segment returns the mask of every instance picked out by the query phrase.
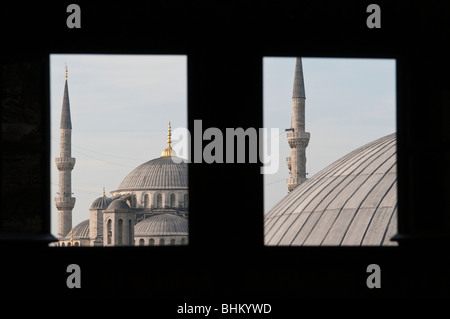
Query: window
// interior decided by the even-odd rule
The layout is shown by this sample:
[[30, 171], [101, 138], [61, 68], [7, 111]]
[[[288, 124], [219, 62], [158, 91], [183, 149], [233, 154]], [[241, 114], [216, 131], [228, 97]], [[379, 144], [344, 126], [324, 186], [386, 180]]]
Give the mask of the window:
[[162, 195], [158, 193], [156, 196], [156, 200], [157, 204], [156, 207], [158, 208], [162, 208]]
[[121, 219], [119, 219], [117, 223], [117, 231], [116, 236], [118, 245], [123, 245], [123, 220]]
[[[271, 163], [275, 163], [271, 173], [264, 175], [265, 245], [299, 246], [308, 245], [392, 245], [389, 239], [395, 235], [397, 214], [396, 155], [396, 105], [395, 60], [302, 58], [263, 58], [264, 127], [278, 129], [278, 134], [270, 135], [270, 150], [278, 156], [272, 156]], [[335, 162], [363, 146], [361, 150], [339, 162]], [[298, 187], [301, 191], [289, 193]]]
[[188, 194], [185, 194], [184, 197], [184, 207], [187, 208], [188, 208]]
[[170, 245], [175, 245], [175, 241], [176, 243], [175, 239], [172, 238], [170, 242]]
[[175, 194], [172, 193], [170, 196], [170, 206], [171, 208], [175, 208]]
[[[51, 143], [50, 147], [51, 187], [51, 234], [58, 235], [58, 212], [54, 199], [60, 191], [59, 178], [60, 173], [54, 159], [60, 158], [62, 137], [61, 131], [62, 103], [64, 96], [70, 101], [71, 141], [71, 155], [65, 156], [74, 160], [67, 164], [74, 164], [71, 174], [71, 189], [74, 205], [71, 225], [64, 225], [63, 230], [73, 228], [89, 217], [88, 211], [94, 200], [102, 196], [102, 186], [106, 188], [105, 197], [131, 194], [126, 203], [135, 210], [138, 219], [155, 208], [176, 207], [178, 202], [172, 200], [169, 193], [160, 192], [157, 196], [143, 185], [152, 180], [141, 180], [142, 185], [132, 191], [117, 191], [125, 178], [135, 169], [148, 161], [158, 159], [167, 146], [168, 125], [171, 121], [172, 139], [171, 145], [174, 151], [181, 140], [177, 140], [176, 129], [184, 130], [187, 126], [187, 56], [176, 55], [50, 54], [50, 95]], [[133, 242], [127, 219], [123, 219], [121, 245], [127, 245]], [[113, 245], [119, 244], [119, 238], [108, 234], [106, 220], [103, 225], [105, 229], [104, 244]], [[116, 231], [117, 224], [111, 226], [110, 231]], [[178, 157], [188, 156], [177, 152]], [[65, 64], [67, 64], [67, 82], [66, 79]], [[129, 114], [140, 114], [136, 118]], [[66, 84], [68, 94], [64, 95]], [[87, 245], [81, 241], [80, 246]]]
[[139, 241], [139, 246], [144, 246], [144, 239], [141, 238]]
[[108, 219], [107, 224], [107, 244], [110, 245], [112, 244], [112, 223], [111, 219]]
[[128, 222], [128, 243], [131, 245], [134, 241], [134, 234], [133, 227], [134, 227], [133, 223], [131, 219], [129, 219]]
[[150, 195], [146, 194], [144, 196], [144, 208], [148, 208], [149, 206], [149, 196]]
[[164, 246], [165, 245], [165, 241], [162, 237], [159, 242], [160, 247], [161, 246]]
[[154, 246], [155, 242], [156, 241], [152, 238], [150, 238], [149, 241], [149, 246]]

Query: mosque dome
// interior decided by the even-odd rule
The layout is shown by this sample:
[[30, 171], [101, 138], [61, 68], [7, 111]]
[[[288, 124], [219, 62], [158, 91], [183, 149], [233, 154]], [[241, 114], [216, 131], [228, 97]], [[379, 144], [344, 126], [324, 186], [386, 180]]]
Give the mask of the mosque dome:
[[103, 196], [96, 199], [92, 204], [90, 208], [90, 210], [104, 210], [111, 204], [112, 200], [111, 198], [105, 196], [105, 194], [103, 194]]
[[172, 214], [168, 213], [166, 214], [159, 214], [149, 217], [138, 223], [135, 226], [134, 232], [136, 237], [149, 236], [166, 236], [164, 235], [172, 236], [180, 235], [188, 236], [188, 221], [186, 218]]
[[188, 189], [187, 174], [187, 164], [181, 161], [183, 160], [175, 156], [164, 156], [149, 161], [139, 166], [126, 176], [120, 185], [117, 191], [132, 190], [149, 190], [156, 189], [160, 190], [165, 189]]
[[333, 163], [297, 187], [284, 198], [265, 215], [265, 245], [300, 246], [305, 245], [351, 245], [355, 246], [364, 245], [395, 245], [396, 243], [389, 240], [397, 233], [397, 183], [396, 160], [396, 134], [394, 133], [367, 144], [357, 149]]
[[118, 199], [113, 200], [106, 209], [106, 211], [114, 211], [112, 210], [121, 211], [129, 211], [130, 209], [130, 208], [126, 202], [122, 199], [118, 198]]
[[67, 234], [63, 240], [71, 240], [73, 235], [73, 239], [76, 240], [82, 239], [89, 238], [89, 219], [88, 219], [81, 222], [76, 226], [72, 229], [72, 231]]

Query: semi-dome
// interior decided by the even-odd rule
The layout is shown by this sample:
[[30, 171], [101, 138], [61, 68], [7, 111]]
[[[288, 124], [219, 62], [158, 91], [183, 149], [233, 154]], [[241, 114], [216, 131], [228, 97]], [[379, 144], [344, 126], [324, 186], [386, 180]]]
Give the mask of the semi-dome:
[[187, 165], [181, 158], [174, 156], [164, 156], [149, 161], [139, 166], [126, 176], [120, 185], [117, 191], [132, 190], [149, 190], [156, 189], [160, 190], [165, 189], [188, 189], [187, 174]]
[[92, 204], [90, 208], [90, 210], [103, 210], [105, 209], [111, 204], [112, 200], [111, 198], [104, 196], [97, 198]]
[[330, 165], [296, 188], [271, 209], [265, 216], [265, 244], [270, 245], [396, 245], [390, 239], [397, 233], [397, 184], [396, 161], [396, 134], [394, 133], [374, 141], [357, 149]]
[[63, 240], [71, 240], [73, 235], [73, 239], [76, 240], [89, 238], [89, 219], [88, 219], [81, 222], [76, 226], [72, 229], [72, 231], [67, 234]]
[[188, 222], [186, 218], [169, 213], [164, 214], [158, 214], [147, 218], [140, 222], [136, 224], [134, 229], [136, 237], [149, 236], [162, 236], [166, 235], [170, 236], [181, 235], [188, 235]]

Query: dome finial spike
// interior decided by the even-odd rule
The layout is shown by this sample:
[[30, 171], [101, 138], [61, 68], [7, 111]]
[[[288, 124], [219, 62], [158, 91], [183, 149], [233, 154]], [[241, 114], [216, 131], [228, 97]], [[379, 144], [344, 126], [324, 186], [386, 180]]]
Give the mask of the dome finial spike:
[[168, 136], [167, 145], [166, 149], [162, 152], [161, 156], [164, 157], [176, 156], [176, 155], [175, 151], [171, 148], [170, 143], [171, 145], [171, 122], [169, 121], [168, 133], [167, 136]]
[[167, 142], [169, 146], [171, 143], [171, 124], [169, 120], [168, 135], [168, 140]]
[[106, 197], [105, 192], [105, 188], [103, 185], [103, 190], [102, 197]]
[[65, 64], [65, 78], [67, 81], [68, 77], [68, 68], [66, 62]]

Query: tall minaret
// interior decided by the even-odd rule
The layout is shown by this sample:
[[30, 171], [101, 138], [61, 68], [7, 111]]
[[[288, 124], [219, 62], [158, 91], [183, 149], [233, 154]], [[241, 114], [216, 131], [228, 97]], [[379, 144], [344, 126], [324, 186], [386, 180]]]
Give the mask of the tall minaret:
[[75, 199], [72, 195], [71, 186], [71, 172], [75, 164], [75, 158], [71, 158], [71, 135], [72, 129], [70, 111], [70, 107], [68, 89], [68, 83], [67, 79], [68, 75], [68, 70], [66, 65], [65, 84], [62, 108], [60, 130], [60, 157], [56, 157], [56, 164], [59, 171], [59, 196], [55, 198], [55, 203], [58, 210], [58, 240], [63, 238], [72, 230], [72, 213], [75, 203]]
[[297, 56], [296, 63], [292, 98], [293, 104], [291, 127], [288, 131], [287, 136], [288, 142], [291, 149], [291, 156], [287, 158], [287, 162], [290, 172], [290, 176], [287, 182], [288, 190], [291, 191], [301, 184], [306, 180], [306, 158], [305, 151], [310, 139], [310, 133], [305, 132], [305, 92], [303, 75], [302, 62], [301, 58]]

